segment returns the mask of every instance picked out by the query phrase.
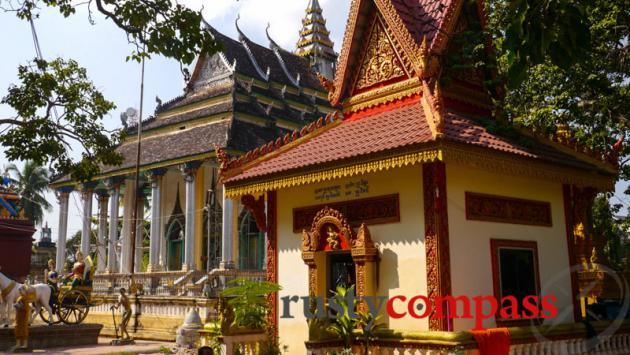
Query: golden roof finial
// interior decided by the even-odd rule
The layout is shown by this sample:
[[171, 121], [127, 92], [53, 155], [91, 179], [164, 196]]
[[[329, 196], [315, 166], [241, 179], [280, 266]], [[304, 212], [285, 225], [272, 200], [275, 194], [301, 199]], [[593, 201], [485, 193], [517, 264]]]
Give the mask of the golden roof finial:
[[420, 48], [420, 58], [422, 65], [423, 70], [426, 70], [428, 67], [428, 54], [429, 56], [427, 37], [425, 36], [427, 35], [423, 36], [422, 42]]
[[436, 132], [438, 136], [442, 136], [444, 133], [445, 120], [444, 119], [444, 107], [441, 87], [439, 79], [437, 79], [435, 85], [433, 96], [433, 104], [435, 112], [434, 113], [435, 120]]

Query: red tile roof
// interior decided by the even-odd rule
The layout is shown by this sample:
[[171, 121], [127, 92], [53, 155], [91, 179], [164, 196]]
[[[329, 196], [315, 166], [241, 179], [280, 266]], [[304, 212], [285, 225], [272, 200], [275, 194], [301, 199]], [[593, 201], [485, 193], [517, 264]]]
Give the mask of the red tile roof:
[[[303, 141], [271, 158], [256, 163], [239, 174], [226, 179], [227, 183], [240, 181], [278, 173], [282, 173], [304, 168], [366, 156], [376, 153], [434, 141], [431, 130], [426, 120], [423, 108], [419, 102], [415, 101], [407, 105], [358, 119], [348, 119], [335, 126], [322, 128], [323, 132], [316, 131], [305, 136]], [[581, 169], [593, 170], [595, 166], [533, 139], [528, 144], [520, 143], [490, 132], [480, 123], [457, 112], [449, 111], [445, 115], [445, 140], [453, 142], [477, 146], [533, 159], [539, 159]]]
[[241, 174], [231, 178], [226, 181], [237, 181], [279, 172], [367, 155], [375, 153], [430, 141], [433, 139], [431, 131], [425, 119], [423, 108], [419, 103], [415, 102], [397, 109], [356, 120], [346, 120], [339, 125], [328, 129], [312, 138], [273, 158], [252, 167]]
[[447, 112], [445, 119], [445, 135], [446, 139], [451, 141], [479, 146], [533, 158], [536, 158], [537, 156], [523, 147], [504, 138], [488, 132], [487, 129], [475, 121], [455, 112]]
[[392, 4], [397, 11], [405, 26], [419, 46], [425, 35], [430, 45], [443, 24], [445, 17], [448, 8], [454, 0], [391, 0]]

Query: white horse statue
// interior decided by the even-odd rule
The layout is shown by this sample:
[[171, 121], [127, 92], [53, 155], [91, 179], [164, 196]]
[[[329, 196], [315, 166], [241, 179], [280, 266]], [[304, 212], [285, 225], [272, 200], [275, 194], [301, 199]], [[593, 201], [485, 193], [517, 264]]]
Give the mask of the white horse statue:
[[[16, 302], [19, 296], [19, 289], [24, 285], [10, 279], [0, 272], [0, 320], [5, 328], [9, 326], [13, 323], [13, 306]], [[53, 314], [49, 304], [51, 294], [51, 287], [45, 284], [37, 284], [33, 286], [36, 292], [36, 300], [33, 302], [34, 306], [34, 311], [33, 316], [37, 315], [42, 307], [46, 309], [49, 315]], [[32, 317], [30, 322], [32, 322], [34, 317]]]

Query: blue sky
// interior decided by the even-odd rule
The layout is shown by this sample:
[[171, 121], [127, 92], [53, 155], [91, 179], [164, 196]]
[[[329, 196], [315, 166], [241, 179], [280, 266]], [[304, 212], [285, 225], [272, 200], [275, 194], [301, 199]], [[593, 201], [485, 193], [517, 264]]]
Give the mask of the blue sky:
[[[87, 7], [81, 6], [75, 15], [65, 19], [56, 9], [44, 9], [35, 24], [44, 59], [58, 57], [77, 60], [88, 72], [89, 76], [99, 90], [103, 92], [106, 98], [118, 105], [105, 120], [106, 129], [120, 127], [119, 114], [128, 107], [139, 107], [140, 67], [138, 63], [124, 61], [133, 48], [128, 44], [125, 34], [97, 12], [93, 12], [95, 25], [89, 24]], [[286, 49], [294, 49], [308, 0], [219, 0], [193, 1], [185, 0], [180, 2], [194, 9], [200, 9], [202, 4], [204, 17], [217, 29], [233, 38], [237, 37], [234, 21], [239, 13], [241, 18], [238, 25], [253, 40], [265, 46], [268, 42], [265, 33], [266, 25], [270, 23], [270, 32], [275, 41]], [[8, 87], [17, 81], [16, 75], [18, 65], [26, 63], [36, 57], [29, 23], [19, 19], [12, 13], [0, 12], [0, 29], [3, 51], [0, 61], [0, 96], [4, 96]], [[145, 117], [153, 112], [156, 106], [155, 97], [159, 96], [164, 102], [182, 93], [183, 81], [177, 62], [161, 57], [155, 57], [146, 63], [145, 84]], [[336, 50], [340, 49], [350, 1], [330, 0], [320, 0]], [[70, 201], [69, 236], [80, 230], [82, 211], [78, 194], [74, 194]], [[55, 196], [51, 192], [47, 198], [54, 206], [54, 210], [46, 215], [45, 219], [52, 229], [53, 239], [57, 237], [58, 211]], [[14, 114], [8, 106], [0, 104], [0, 118], [9, 117]], [[0, 154], [0, 169], [9, 162]]]
[[[120, 127], [119, 114], [128, 107], [139, 107], [140, 65], [134, 62], [126, 62], [125, 58], [133, 48], [128, 44], [124, 33], [103, 17], [94, 11], [95, 26], [89, 23], [87, 9], [83, 6], [78, 8], [77, 14], [65, 19], [55, 9], [44, 9], [35, 23], [43, 55], [47, 59], [58, 57], [77, 60], [81, 66], [85, 67], [92, 81], [117, 107], [105, 120], [106, 128]], [[294, 49], [301, 23], [308, 0], [188, 0], [179, 2], [197, 10], [203, 5], [204, 16], [214, 27], [233, 38], [237, 37], [234, 22], [239, 13], [241, 18], [239, 26], [254, 41], [266, 45], [265, 27], [270, 23], [270, 32], [275, 41], [288, 50]], [[16, 82], [17, 67], [34, 58], [35, 52], [29, 24], [10, 13], [0, 12], [0, 33], [4, 34], [2, 42], [3, 53], [0, 60], [0, 96], [4, 95], [9, 85]], [[154, 56], [146, 65], [145, 86], [145, 117], [154, 111], [156, 95], [165, 101], [182, 94], [183, 80], [176, 61]], [[336, 50], [340, 51], [349, 5], [349, 0], [320, 0]], [[70, 201], [69, 236], [81, 229], [81, 209], [79, 197], [76, 193]], [[58, 212], [54, 195], [48, 194], [49, 200], [55, 207], [45, 218], [52, 229], [53, 238], [57, 237]], [[5, 105], [0, 105], [0, 117], [11, 117], [14, 113]], [[625, 200], [623, 189], [619, 188], [613, 203]], [[9, 163], [0, 154], [0, 168]]]

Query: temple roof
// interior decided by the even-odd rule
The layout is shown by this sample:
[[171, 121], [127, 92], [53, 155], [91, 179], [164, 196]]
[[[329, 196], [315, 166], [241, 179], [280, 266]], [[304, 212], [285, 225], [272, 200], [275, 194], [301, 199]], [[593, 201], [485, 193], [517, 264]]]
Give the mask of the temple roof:
[[231, 167], [236, 169], [242, 164], [244, 168], [242, 173], [230, 176], [224, 181], [229, 184], [255, 178], [270, 177], [278, 174], [289, 175], [296, 171], [309, 171], [309, 168], [321, 169], [332, 164], [338, 165], [346, 161], [354, 163], [364, 158], [382, 153], [397, 154], [402, 152], [407, 148], [430, 148], [439, 143], [448, 142], [476, 146], [523, 157], [585, 170], [596, 171], [597, 167], [547, 145], [533, 140], [528, 144], [519, 142], [488, 131], [484, 126], [465, 114], [450, 110], [445, 113], [444, 139], [436, 139], [429, 124], [421, 103], [415, 98], [398, 107], [368, 116], [355, 119], [337, 120], [307, 134], [295, 144], [275, 155], [271, 151], [267, 157], [263, 156], [248, 164], [245, 156], [233, 162]]
[[[265, 142], [299, 128], [332, 111], [327, 95], [316, 76], [311, 70], [309, 60], [282, 49], [271, 40], [269, 49], [252, 41], [239, 29], [239, 40], [234, 40], [207, 24], [207, 29], [222, 46], [222, 50], [212, 55], [200, 55], [183, 95], [159, 104], [154, 115], [143, 122], [141, 169], [151, 169], [159, 166], [173, 164], [190, 159], [206, 159], [214, 156], [215, 146], [227, 149], [233, 154], [250, 150]], [[102, 167], [101, 174], [113, 175], [117, 172], [124, 174], [136, 164], [136, 127], [128, 127], [128, 138], [116, 149], [124, 158], [122, 165], [114, 167], [108, 166]], [[54, 184], [70, 183], [69, 175], [55, 180]]]
[[233, 195], [264, 191], [436, 160], [455, 161], [466, 164], [474, 158], [485, 163], [475, 163], [477, 167], [508, 166], [504, 171], [526, 171], [533, 176], [545, 176], [565, 183], [567, 179], [604, 188], [611, 187], [616, 168], [606, 160], [608, 155], [600, 153], [593, 154], [560, 140], [554, 141], [497, 121], [483, 105], [474, 102], [485, 98], [472, 95], [468, 100], [460, 101], [445, 97], [440, 84], [439, 53], [446, 48], [449, 34], [458, 20], [463, 0], [353, 0], [335, 83], [326, 83], [333, 104], [342, 106], [343, 115], [339, 112], [275, 141], [270, 142], [236, 159], [222, 162], [222, 180]]
[[336, 61], [337, 55], [334, 50], [334, 45], [329, 36], [330, 32], [326, 27], [326, 21], [322, 15], [323, 11], [318, 0], [310, 0], [306, 11], [306, 15], [302, 22], [303, 26], [300, 32], [300, 36], [296, 46], [296, 54], [303, 57], [314, 54], [323, 56]]

